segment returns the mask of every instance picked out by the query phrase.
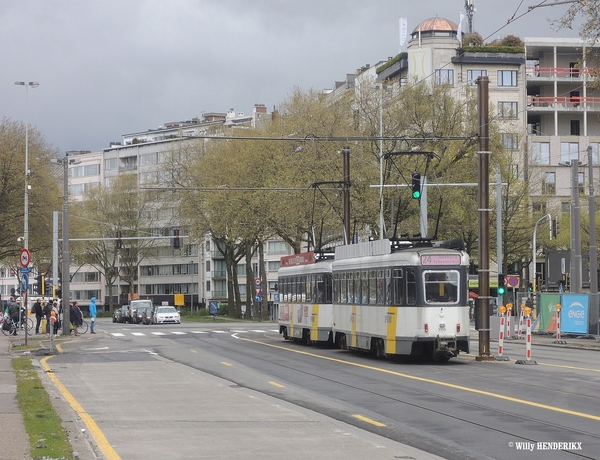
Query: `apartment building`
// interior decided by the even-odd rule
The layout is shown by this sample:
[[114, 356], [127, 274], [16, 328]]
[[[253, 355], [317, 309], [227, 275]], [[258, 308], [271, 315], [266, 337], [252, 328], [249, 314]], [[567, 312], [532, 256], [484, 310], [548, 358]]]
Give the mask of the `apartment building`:
[[[100, 300], [102, 306], [108, 304], [111, 295], [115, 304], [122, 304], [135, 297], [150, 298], [156, 303], [165, 302], [173, 303], [175, 294], [183, 294], [186, 308], [204, 306], [211, 300], [227, 301], [227, 279], [224, 258], [208, 234], [202, 242], [191, 241], [188, 237], [188, 232], [176, 214], [176, 207], [163, 208], [157, 217], [160, 222], [169, 223], [166, 233], [159, 238], [148, 256], [140, 262], [132, 293], [128, 284], [119, 278], [113, 292], [109, 293], [102, 275], [92, 266], [73, 263], [70, 288], [71, 299], [76, 300], [83, 306], [88, 304], [92, 296]], [[124, 134], [121, 142], [114, 142], [101, 152], [76, 151], [67, 153], [78, 160], [77, 164], [69, 164], [69, 191], [71, 200], [81, 199], [88, 188], [101, 184], [108, 185], [118, 176], [124, 174], [136, 174], [141, 187], [151, 188], [158, 187], [163, 183], [164, 165], [170, 153], [184, 147], [196, 136], [222, 132], [222, 127], [240, 129], [258, 126], [268, 122], [270, 115], [263, 104], [256, 104], [251, 115], [236, 113], [232, 108], [226, 113], [205, 113], [202, 120], [195, 119], [186, 121], [168, 123], [155, 129]], [[283, 241], [269, 240], [263, 248], [267, 272], [268, 286], [261, 289], [269, 302], [273, 300], [280, 257], [292, 251]], [[253, 280], [260, 275], [258, 252], [252, 260], [253, 273], [247, 275], [245, 260], [241, 261], [237, 269], [238, 280], [243, 301], [246, 296], [246, 277], [251, 276]], [[172, 237], [175, 227], [179, 231], [180, 243], [174, 247]], [[71, 221], [75, 224], [78, 217], [71, 215]], [[162, 194], [157, 190], [157, 200]]]

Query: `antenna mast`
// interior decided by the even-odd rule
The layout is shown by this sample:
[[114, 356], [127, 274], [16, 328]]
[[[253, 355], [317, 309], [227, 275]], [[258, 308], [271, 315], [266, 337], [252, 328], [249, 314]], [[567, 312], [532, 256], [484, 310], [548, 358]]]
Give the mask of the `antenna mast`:
[[468, 19], [468, 33], [471, 34], [473, 33], [473, 20], [474, 12], [476, 11], [474, 5], [474, 0], [465, 0], [465, 5], [466, 15]]

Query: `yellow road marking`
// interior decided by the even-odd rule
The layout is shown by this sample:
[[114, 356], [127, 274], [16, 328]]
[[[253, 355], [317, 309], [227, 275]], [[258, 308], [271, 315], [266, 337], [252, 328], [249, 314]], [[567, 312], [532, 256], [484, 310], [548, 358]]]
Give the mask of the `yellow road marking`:
[[365, 422], [372, 424], [379, 427], [384, 427], [388, 425], [378, 422], [374, 420], [361, 415], [355, 414], [353, 417]]
[[93, 419], [70, 393], [62, 383], [51, 370], [46, 361], [52, 358], [54, 356], [48, 356], [39, 361], [46, 373], [62, 394], [66, 400], [81, 418], [94, 438], [98, 446], [108, 460], [121, 460], [121, 458], [112, 447], [102, 432]]
[[190, 352], [194, 353], [198, 353], [199, 352], [193, 349], [191, 349]]
[[233, 365], [227, 362], [222, 362], [220, 363], [226, 366], [230, 366], [230, 367]]
[[569, 369], [587, 371], [600, 373], [600, 369], [583, 368], [579, 367], [572, 366], [560, 365], [544, 363], [538, 363], [539, 365], [551, 367], [555, 367]]
[[290, 349], [282, 346], [270, 344], [246, 338], [239, 337], [240, 339], [265, 346], [314, 357], [325, 360], [384, 373], [408, 379], [437, 385], [503, 400], [543, 409], [593, 420], [600, 421], [600, 416], [569, 410], [507, 396], [477, 389], [449, 383], [411, 375], [389, 370], [329, 357], [319, 355], [303, 351]]
[[268, 383], [279, 388], [285, 388], [285, 386], [273, 381], [269, 381]]

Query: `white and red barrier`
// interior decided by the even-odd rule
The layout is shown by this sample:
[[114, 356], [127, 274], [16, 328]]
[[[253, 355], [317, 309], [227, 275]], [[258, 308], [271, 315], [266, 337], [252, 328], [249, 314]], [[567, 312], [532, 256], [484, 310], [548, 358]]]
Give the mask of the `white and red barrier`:
[[499, 334], [498, 349], [498, 354], [495, 359], [501, 361], [507, 361], [508, 357], [503, 357], [503, 346], [505, 330], [505, 314], [507, 310], [505, 306], [501, 306], [498, 311], [501, 313], [500, 320]]
[[516, 363], [519, 364], [538, 364], [531, 359], [531, 347], [532, 327], [531, 308], [525, 307], [526, 336], [526, 360], [517, 360]]
[[521, 304], [519, 319], [519, 325], [517, 335], [518, 340], [523, 338], [522, 333], [524, 322], [524, 315], [525, 305]]

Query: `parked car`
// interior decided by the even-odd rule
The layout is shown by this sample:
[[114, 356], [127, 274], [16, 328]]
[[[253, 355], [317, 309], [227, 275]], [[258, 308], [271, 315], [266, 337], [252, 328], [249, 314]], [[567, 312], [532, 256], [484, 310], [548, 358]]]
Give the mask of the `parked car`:
[[142, 324], [146, 325], [151, 324], [153, 324], [154, 307], [145, 307], [142, 320]]
[[117, 309], [114, 314], [113, 317], [115, 320], [115, 322], [122, 323], [131, 322], [130, 308], [129, 305], [124, 305]]
[[151, 307], [147, 306], [140, 306], [135, 310], [134, 317], [134, 322], [137, 324], [143, 323], [146, 316], [147, 309], [151, 309]]
[[131, 300], [129, 306], [130, 308], [129, 313], [130, 323], [139, 323], [141, 318], [138, 312], [141, 308], [152, 307], [152, 300]]
[[155, 309], [153, 320], [153, 324], [173, 323], [180, 324], [180, 315], [176, 308], [172, 306], [160, 306]]

